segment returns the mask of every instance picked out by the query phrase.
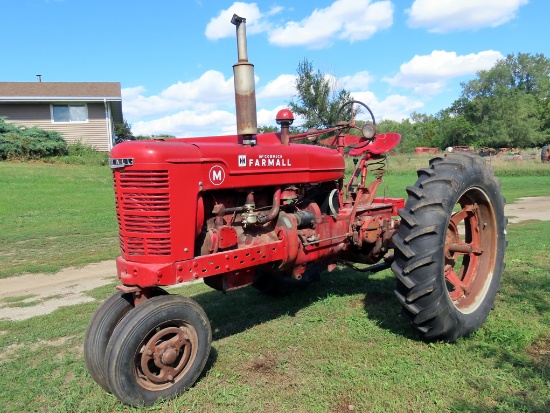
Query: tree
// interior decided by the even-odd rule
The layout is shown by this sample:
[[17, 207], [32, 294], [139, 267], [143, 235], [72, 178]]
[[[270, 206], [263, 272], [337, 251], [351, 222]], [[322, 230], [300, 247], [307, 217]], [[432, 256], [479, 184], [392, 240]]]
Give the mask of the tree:
[[264, 125], [262, 126], [258, 126], [258, 133], [279, 132], [280, 130], [280, 128], [276, 126], [272, 126]]
[[[453, 114], [448, 110], [444, 110], [438, 113], [439, 123], [440, 121], [439, 140], [437, 146], [441, 149], [452, 146], [475, 146], [476, 138], [476, 127], [462, 115], [457, 116]], [[487, 142], [478, 142], [480, 146], [489, 146]]]
[[[550, 61], [541, 54], [534, 55], [519, 53], [517, 56], [509, 55], [504, 59], [499, 60], [491, 69], [478, 72], [476, 78], [462, 85], [463, 89], [461, 97], [455, 101], [446, 113], [448, 115], [445, 120], [453, 123], [462, 122], [462, 127], [468, 123], [474, 127], [473, 133], [470, 127], [462, 128], [471, 136], [446, 136], [444, 140], [459, 140], [461, 144], [469, 144], [472, 139], [476, 145], [494, 147], [505, 146], [524, 147], [541, 145], [550, 138]], [[451, 128], [455, 134], [459, 131], [455, 128]]]
[[130, 140], [134, 140], [135, 138], [131, 130], [131, 125], [127, 124], [129, 123], [124, 118], [123, 123], [115, 123], [114, 127], [115, 131], [116, 138], [115, 143], [119, 143], [123, 141]]
[[414, 152], [415, 147], [421, 146], [432, 147], [440, 147], [440, 121], [436, 116], [417, 113], [413, 112], [410, 117], [399, 122], [388, 120], [383, 120], [377, 124], [377, 133], [396, 132], [400, 134], [402, 138], [395, 151], [400, 153]]
[[294, 115], [302, 117], [305, 121], [300, 127], [305, 130], [312, 128], [324, 128], [333, 126], [342, 119], [337, 119], [338, 111], [343, 104], [352, 99], [350, 93], [342, 88], [338, 88], [334, 81], [333, 81], [319, 70], [315, 71], [312, 64], [309, 60], [305, 59], [299, 63], [297, 70], [298, 75], [295, 83], [297, 94], [289, 103], [289, 107], [293, 111]]

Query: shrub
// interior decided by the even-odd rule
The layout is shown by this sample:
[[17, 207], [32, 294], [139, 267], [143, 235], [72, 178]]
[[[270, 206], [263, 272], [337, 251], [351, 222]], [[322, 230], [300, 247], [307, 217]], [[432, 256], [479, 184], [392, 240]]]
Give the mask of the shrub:
[[49, 157], [43, 160], [52, 163], [80, 164], [91, 165], [107, 165], [108, 156], [108, 152], [99, 152], [90, 145], [79, 142], [67, 145], [68, 151], [66, 155]]
[[69, 147], [58, 132], [42, 130], [36, 127], [27, 127], [5, 122], [4, 118], [0, 118], [0, 159], [4, 160], [17, 159], [27, 160], [55, 156], [66, 155]]

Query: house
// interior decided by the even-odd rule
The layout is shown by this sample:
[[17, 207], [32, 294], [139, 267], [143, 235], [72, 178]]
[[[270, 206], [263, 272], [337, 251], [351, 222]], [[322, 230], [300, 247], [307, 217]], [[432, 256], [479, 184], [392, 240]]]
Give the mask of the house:
[[0, 114], [6, 121], [28, 126], [36, 126], [42, 129], [60, 132], [64, 139], [69, 143], [74, 143], [79, 141], [84, 144], [88, 144], [100, 151], [107, 151], [112, 148], [114, 137], [114, 124], [123, 122], [121, 98], [121, 87], [119, 82], [41, 82], [39, 77], [39, 82], [0, 82]]

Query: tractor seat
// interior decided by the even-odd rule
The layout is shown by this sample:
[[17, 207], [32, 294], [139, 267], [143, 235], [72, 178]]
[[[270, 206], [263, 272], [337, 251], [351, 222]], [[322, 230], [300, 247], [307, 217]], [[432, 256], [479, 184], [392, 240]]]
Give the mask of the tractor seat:
[[349, 152], [349, 156], [358, 156], [362, 155], [367, 152], [374, 155], [379, 155], [390, 151], [399, 143], [401, 139], [401, 135], [397, 133], [386, 133], [382, 134], [377, 134], [373, 139], [367, 140], [362, 140], [353, 148]]

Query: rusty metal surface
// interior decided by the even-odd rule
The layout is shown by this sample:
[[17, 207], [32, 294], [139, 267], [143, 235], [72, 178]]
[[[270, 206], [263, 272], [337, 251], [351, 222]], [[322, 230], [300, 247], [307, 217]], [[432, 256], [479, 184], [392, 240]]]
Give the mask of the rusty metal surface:
[[157, 328], [151, 336], [146, 338], [140, 352], [136, 358], [135, 373], [138, 383], [147, 390], [156, 391], [171, 387], [175, 383], [184, 377], [187, 369], [192, 365], [197, 353], [198, 340], [196, 331], [192, 326], [186, 323], [182, 322], [180, 326], [175, 326], [169, 325]]
[[494, 214], [491, 205], [479, 205], [473, 200], [485, 198], [478, 194], [478, 190], [474, 188], [462, 196], [458, 203], [461, 209], [453, 213], [448, 226], [444, 251], [445, 257], [445, 277], [448, 284], [448, 295], [458, 309], [465, 310], [475, 305], [479, 301], [483, 299], [484, 288], [487, 284], [487, 279], [492, 273], [488, 269], [494, 266], [494, 258], [491, 253], [493, 244], [497, 236], [496, 232]]
[[238, 54], [238, 62], [233, 66], [234, 76], [235, 98], [236, 109], [237, 131], [238, 135], [253, 135], [257, 134], [257, 116], [255, 90], [254, 65], [248, 61], [246, 34], [246, 19], [238, 16], [234, 15], [231, 22], [236, 26], [236, 31]]

